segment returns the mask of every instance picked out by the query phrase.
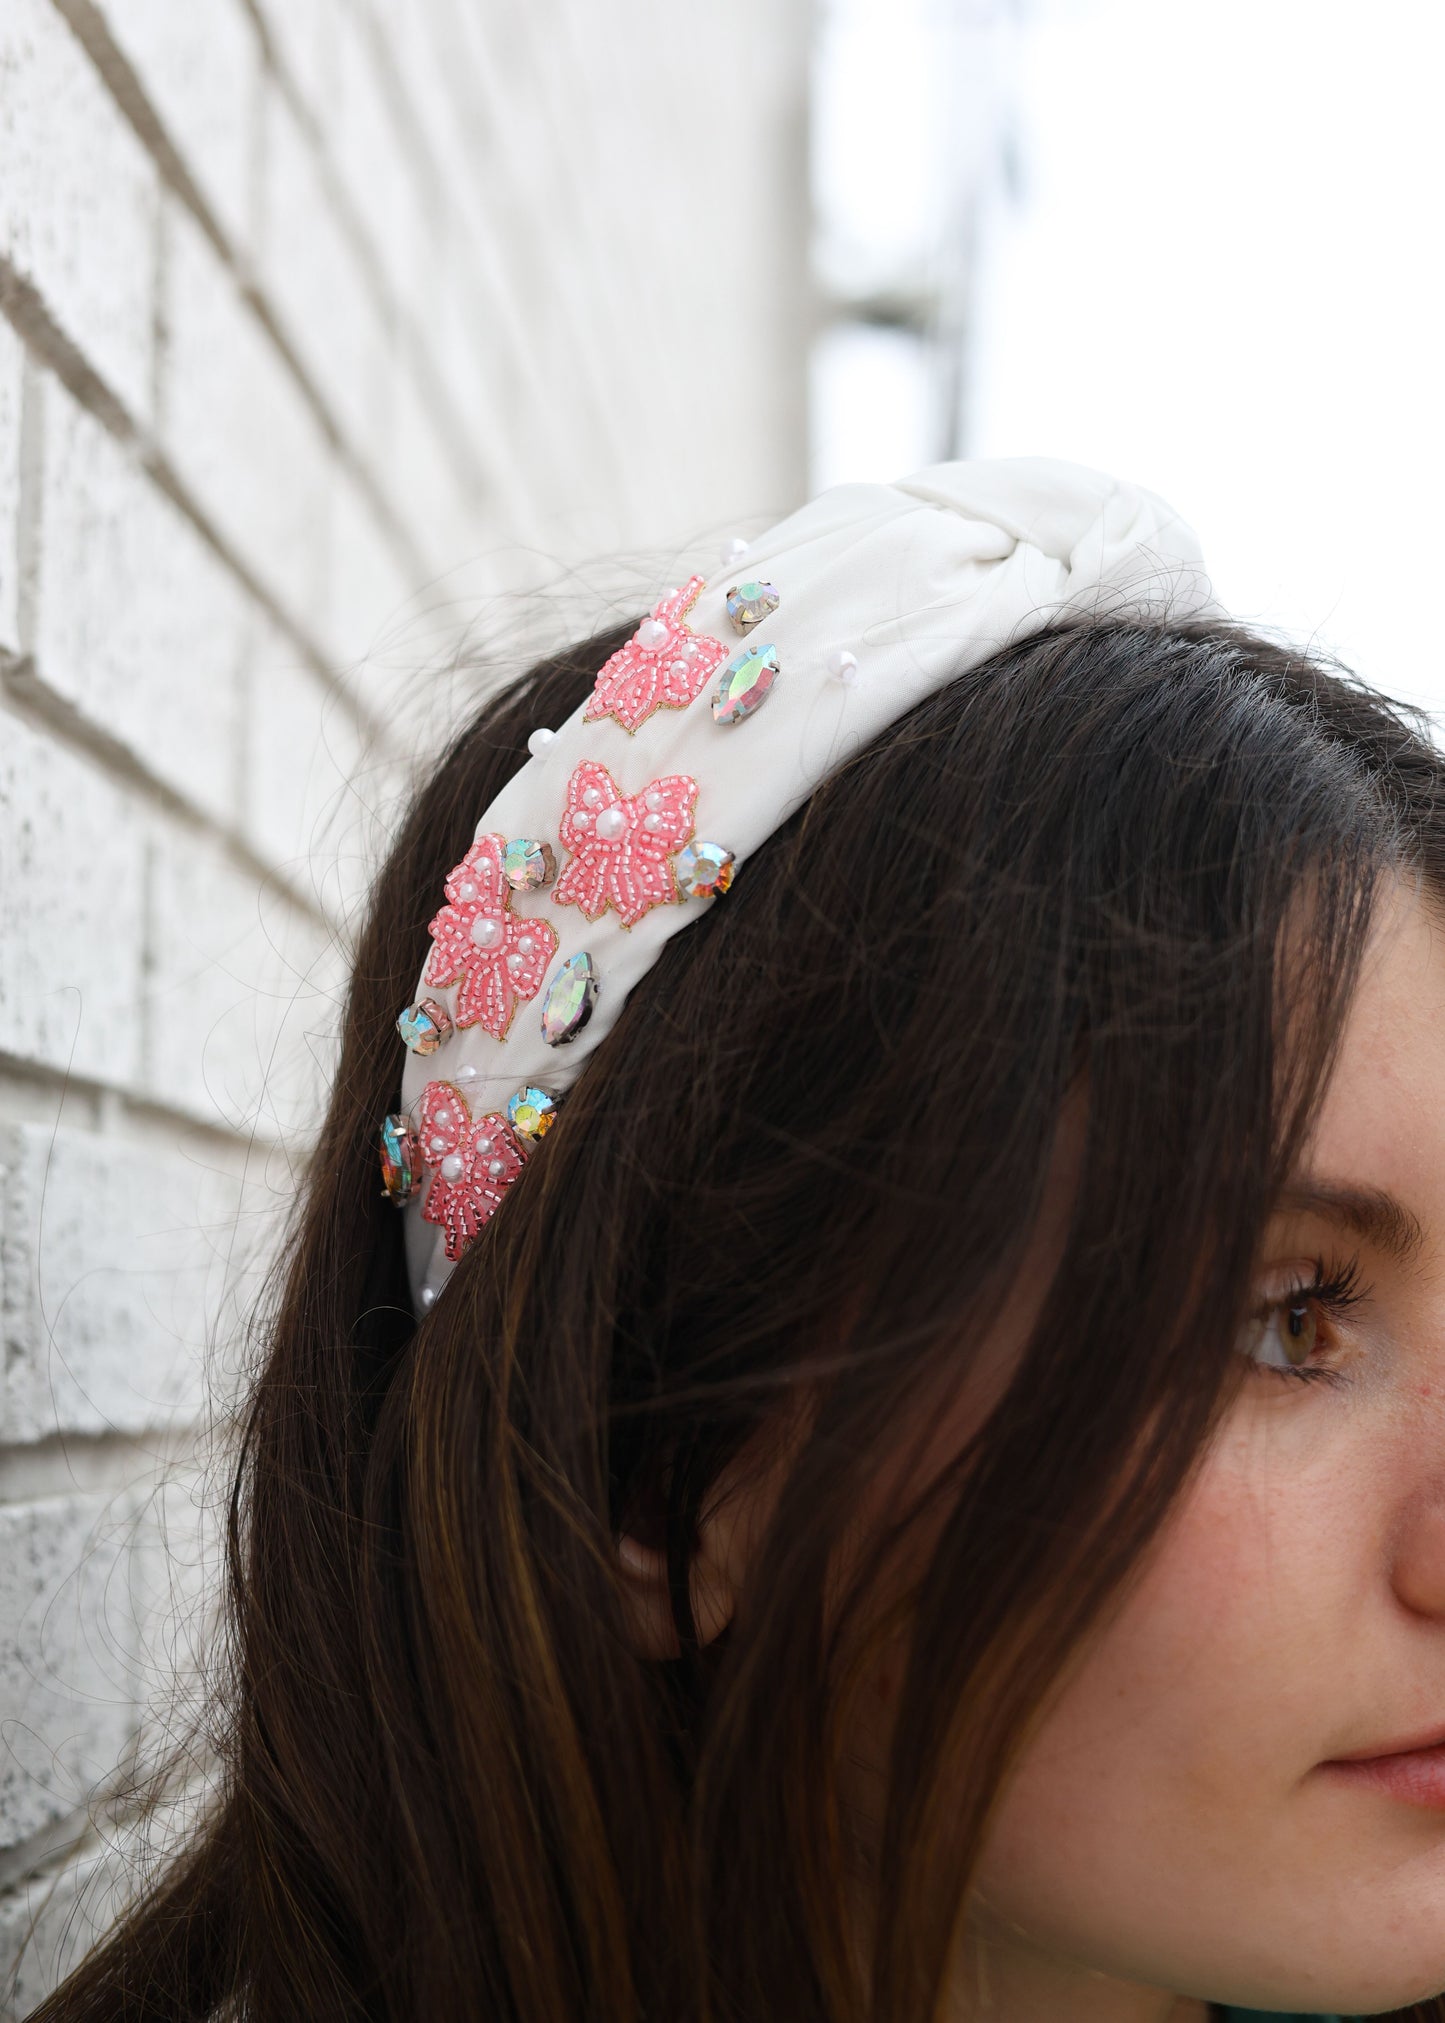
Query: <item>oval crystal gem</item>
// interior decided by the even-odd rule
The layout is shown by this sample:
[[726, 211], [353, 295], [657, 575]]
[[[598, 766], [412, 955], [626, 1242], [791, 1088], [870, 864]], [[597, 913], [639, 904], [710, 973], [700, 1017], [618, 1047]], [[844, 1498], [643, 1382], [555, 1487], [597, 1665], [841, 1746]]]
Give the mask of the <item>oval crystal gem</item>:
[[406, 1047], [421, 1057], [435, 1052], [452, 1031], [452, 1021], [444, 1005], [433, 999], [426, 999], [410, 1005], [397, 1017], [397, 1029]]
[[726, 613], [735, 630], [740, 634], [745, 633], [780, 606], [780, 595], [771, 584], [760, 580], [750, 580], [730, 588], [726, 594]]
[[522, 838], [508, 841], [503, 856], [503, 872], [510, 886], [517, 891], [535, 890], [551, 882], [556, 874], [555, 856], [550, 845], [541, 839]]
[[541, 1029], [545, 1043], [556, 1046], [573, 1040], [590, 1019], [595, 1003], [598, 985], [591, 956], [585, 950], [567, 959], [554, 974], [544, 997], [541, 1014]]
[[741, 649], [728, 661], [712, 699], [712, 713], [719, 724], [728, 725], [738, 722], [754, 713], [766, 699], [780, 671], [777, 651], [771, 644]]
[[685, 847], [674, 860], [677, 883], [682, 897], [712, 897], [726, 892], [732, 882], [734, 870], [734, 852], [719, 845], [702, 841]]
[[406, 1116], [394, 1112], [385, 1118], [379, 1134], [379, 1153], [384, 1196], [397, 1206], [403, 1206], [416, 1190], [421, 1172], [420, 1148]]
[[555, 1101], [545, 1090], [529, 1085], [516, 1092], [507, 1102], [507, 1117], [517, 1135], [524, 1140], [536, 1141], [546, 1134], [555, 1118]]

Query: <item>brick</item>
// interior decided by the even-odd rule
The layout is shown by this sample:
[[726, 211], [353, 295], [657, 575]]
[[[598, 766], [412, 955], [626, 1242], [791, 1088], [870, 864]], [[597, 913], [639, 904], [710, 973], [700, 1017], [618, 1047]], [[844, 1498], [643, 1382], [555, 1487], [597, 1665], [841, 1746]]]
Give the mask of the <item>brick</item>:
[[363, 740], [352, 705], [306, 666], [281, 636], [270, 630], [259, 637], [249, 685], [245, 830], [257, 853], [281, 872], [290, 885], [335, 919], [345, 919], [366, 884], [370, 868], [366, 787], [362, 777]]
[[141, 832], [134, 806], [96, 768], [17, 720], [0, 718], [0, 1012], [0, 1048], [47, 1067], [125, 1086], [137, 1072], [140, 1039], [139, 1008], [144, 891]]
[[395, 375], [393, 330], [390, 316], [337, 218], [321, 173], [316, 149], [279, 92], [272, 90], [267, 99], [263, 216], [260, 235], [259, 270], [262, 284], [291, 343], [338, 420], [349, 444], [374, 471], [386, 465], [390, 449]]
[[192, 0], [180, 7], [172, 0], [97, 0], [112, 35], [138, 76], [151, 106], [225, 232], [239, 247], [249, 246], [253, 231], [252, 167], [261, 63], [260, 41], [242, 0]]
[[33, 638], [35, 679], [96, 724], [181, 795], [223, 824], [234, 819], [237, 793], [238, 678], [247, 643], [248, 604], [235, 578], [136, 460], [48, 375], [36, 387], [42, 415], [43, 469]]
[[309, 1131], [319, 1120], [338, 982], [344, 966], [333, 936], [280, 891], [235, 864], [223, 849], [200, 835], [177, 842], [158, 829], [150, 861], [148, 971], [145, 1005], [145, 1086], [158, 1100], [231, 1132], [269, 1138]]
[[128, 1564], [138, 1513], [137, 1499], [70, 1495], [0, 1506], [0, 1709], [0, 1846], [11, 1846], [85, 1806], [96, 1786], [113, 1775], [136, 1731], [139, 1702], [138, 1628], [129, 1589]]
[[331, 448], [291, 371], [217, 255], [186, 212], [168, 205], [163, 266], [164, 337], [160, 384], [160, 435], [167, 456], [214, 525], [298, 625], [313, 629], [325, 608]]
[[31, 1879], [0, 1896], [0, 2023], [20, 2023], [83, 1957], [93, 1941], [111, 1920], [114, 1896], [123, 1874], [118, 1854], [105, 1847], [92, 1850], [64, 1870]]
[[35, 1875], [0, 1896], [0, 2023], [19, 2023], [64, 1976], [75, 1968], [168, 1852], [175, 1850], [205, 1814], [212, 1795], [202, 1778], [167, 1795], [151, 1814], [113, 1825], [106, 1819], [99, 1832], [63, 1865]]
[[264, 22], [275, 59], [313, 116], [329, 123], [337, 92], [340, 42], [346, 11], [345, 0], [258, 0], [258, 10]]
[[20, 419], [24, 352], [20, 340], [9, 324], [0, 316], [0, 651], [19, 651], [19, 618], [18, 599], [19, 551]]
[[0, 12], [0, 256], [37, 289], [54, 320], [135, 416], [150, 413], [157, 190], [156, 170], [76, 39], [46, 0], [6, 0]]
[[416, 39], [414, 21], [403, 26], [393, 16], [380, 41], [354, 9], [342, 18], [336, 41], [336, 86], [326, 120], [325, 143], [352, 211], [387, 276], [394, 299], [404, 305], [416, 303], [430, 265], [429, 237], [435, 233], [446, 207], [424, 160], [419, 157], [412, 126], [397, 118], [395, 77], [383, 78], [381, 67], [400, 46]]
[[0, 1404], [0, 1442], [27, 1443], [61, 1433], [132, 1433], [197, 1419], [203, 1407], [205, 1355], [236, 1240], [239, 1186], [208, 1146], [201, 1151], [178, 1143], [170, 1154], [77, 1129], [15, 1124], [0, 1126], [0, 1285], [3, 1289], [4, 1360]]
[[401, 521], [415, 541], [431, 577], [444, 578], [471, 557], [483, 526], [483, 500], [465, 485], [448, 450], [429, 403], [424, 399], [413, 372], [403, 373], [398, 389], [398, 452], [392, 469], [390, 490]]
[[396, 713], [397, 686], [392, 674], [394, 658], [405, 664], [410, 632], [421, 606], [418, 598], [425, 577], [419, 564], [409, 564], [401, 558], [368, 499], [350, 474], [339, 472], [333, 499], [330, 596], [323, 638], [332, 664], [365, 709], [386, 724]]

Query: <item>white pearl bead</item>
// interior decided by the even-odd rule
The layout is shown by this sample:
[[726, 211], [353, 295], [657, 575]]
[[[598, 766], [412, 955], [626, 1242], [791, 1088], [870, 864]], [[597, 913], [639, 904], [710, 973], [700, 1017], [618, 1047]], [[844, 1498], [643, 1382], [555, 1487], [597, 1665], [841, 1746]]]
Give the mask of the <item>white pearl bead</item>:
[[479, 949], [489, 949], [495, 947], [502, 939], [503, 931], [500, 921], [488, 916], [482, 915], [473, 920], [469, 931], [471, 940]]
[[590, 828], [592, 821], [592, 816], [585, 811], [577, 811], [573, 817], [574, 827], [581, 832]]
[[461, 1178], [465, 1169], [465, 1162], [459, 1154], [452, 1153], [442, 1160], [440, 1170], [443, 1178], [450, 1182], [456, 1182]]
[[645, 804], [648, 810], [655, 812], [659, 811], [663, 805], [663, 797], [660, 792], [653, 790], [647, 793], [645, 797]]
[[700, 650], [696, 641], [689, 639], [681, 648], [682, 658], [689, 663], [695, 660]]
[[596, 809], [599, 805], [602, 798], [600, 790], [594, 786], [586, 789], [582, 796], [583, 803], [587, 808]]
[[474, 901], [477, 896], [478, 889], [474, 881], [469, 879], [461, 882], [458, 888], [459, 900], [464, 903]]
[[495, 1178], [502, 1175], [505, 1171], [505, 1163], [501, 1158], [490, 1160], [488, 1167], [488, 1174]]
[[620, 808], [612, 807], [604, 810], [596, 819], [596, 834], [605, 840], [612, 841], [618, 840], [625, 832], [627, 824], [625, 816]]
[[436, 1153], [444, 1152], [446, 1142], [445, 1137], [435, 1134], [429, 1141], [429, 1149]]
[[474, 1065], [464, 1064], [454, 1071], [453, 1079], [458, 1084], [464, 1087], [469, 1087], [477, 1080], [479, 1071]]
[[662, 825], [662, 819], [659, 814], [651, 813], [644, 818], [644, 827], [647, 831], [655, 833]]
[[477, 1151], [484, 1155], [489, 1154], [493, 1148], [493, 1139], [489, 1136], [482, 1136], [477, 1139]]
[[637, 643], [646, 651], [656, 651], [667, 643], [669, 636], [669, 628], [665, 623], [657, 619], [649, 617], [639, 626], [636, 636]]
[[680, 658], [670, 663], [669, 672], [674, 678], [683, 678], [687, 672], [687, 662]]
[[828, 655], [827, 669], [830, 676], [844, 685], [851, 685], [856, 682], [858, 674], [858, 663], [856, 657], [849, 650], [839, 648]]
[[540, 758], [544, 757], [555, 740], [557, 734], [549, 728], [539, 727], [531, 731], [527, 740], [528, 750], [533, 757]]
[[437, 1297], [437, 1287], [430, 1285], [424, 1285], [420, 1288], [418, 1296], [419, 1303], [423, 1310], [429, 1310], [433, 1305]]
[[729, 567], [740, 561], [747, 554], [748, 544], [739, 537], [732, 537], [724, 545], [721, 551], [720, 559], [725, 567]]
[[519, 939], [517, 945], [518, 951], [524, 955], [529, 954], [533, 951], [535, 945], [534, 938], [529, 934], [523, 934]]
[[442, 1108], [437, 1110], [435, 1114], [436, 1122], [443, 1125], [449, 1124], [452, 1120], [452, 1114], [448, 1108]]
[[506, 956], [506, 966], [509, 972], [514, 975], [520, 972], [524, 965], [522, 955], [514, 950]]

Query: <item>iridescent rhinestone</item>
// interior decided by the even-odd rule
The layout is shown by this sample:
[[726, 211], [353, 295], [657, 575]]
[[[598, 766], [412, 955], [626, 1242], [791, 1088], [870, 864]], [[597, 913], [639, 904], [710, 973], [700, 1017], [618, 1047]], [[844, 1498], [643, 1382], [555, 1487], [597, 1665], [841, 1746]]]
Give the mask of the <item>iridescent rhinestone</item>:
[[711, 705], [715, 720], [722, 725], [733, 724], [754, 713], [767, 697], [780, 671], [776, 647], [764, 644], [737, 650], [724, 668]]
[[516, 1092], [507, 1102], [507, 1117], [518, 1136], [527, 1141], [540, 1140], [550, 1128], [555, 1118], [555, 1102], [551, 1095], [537, 1087], [529, 1085]]
[[726, 594], [726, 613], [736, 632], [745, 633], [780, 606], [780, 595], [770, 583], [755, 579], [743, 582], [730, 588]]
[[679, 891], [683, 897], [711, 897], [727, 892], [734, 876], [734, 853], [720, 845], [698, 841], [688, 846], [675, 857], [674, 866]]
[[544, 1040], [550, 1045], [564, 1044], [574, 1039], [590, 1019], [595, 1003], [598, 985], [591, 956], [583, 950], [568, 958], [556, 971], [544, 997], [541, 1014], [541, 1027]]
[[555, 856], [550, 845], [540, 839], [520, 838], [508, 842], [503, 855], [503, 871], [509, 885], [516, 891], [537, 890], [552, 881], [556, 874]]
[[407, 1049], [423, 1057], [434, 1053], [452, 1032], [452, 1021], [445, 1007], [435, 999], [425, 999], [409, 1005], [397, 1019], [397, 1029]]
[[417, 1189], [421, 1172], [421, 1159], [417, 1140], [405, 1114], [393, 1113], [386, 1117], [380, 1130], [378, 1144], [384, 1196], [397, 1206], [404, 1205]]

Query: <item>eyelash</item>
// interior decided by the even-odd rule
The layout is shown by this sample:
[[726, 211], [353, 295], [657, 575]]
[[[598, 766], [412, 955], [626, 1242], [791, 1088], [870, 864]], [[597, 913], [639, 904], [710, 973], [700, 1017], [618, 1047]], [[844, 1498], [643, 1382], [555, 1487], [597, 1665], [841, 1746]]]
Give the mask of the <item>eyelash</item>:
[[[1330, 1319], [1338, 1320], [1368, 1296], [1369, 1288], [1363, 1284], [1360, 1261], [1357, 1256], [1341, 1261], [1315, 1258], [1311, 1281], [1293, 1287], [1280, 1297], [1269, 1301], [1259, 1311], [1258, 1317], [1265, 1321], [1278, 1312], [1309, 1302], [1321, 1308]], [[1339, 1384], [1349, 1381], [1342, 1372], [1329, 1366], [1283, 1366], [1256, 1361], [1255, 1368], [1286, 1380]]]

